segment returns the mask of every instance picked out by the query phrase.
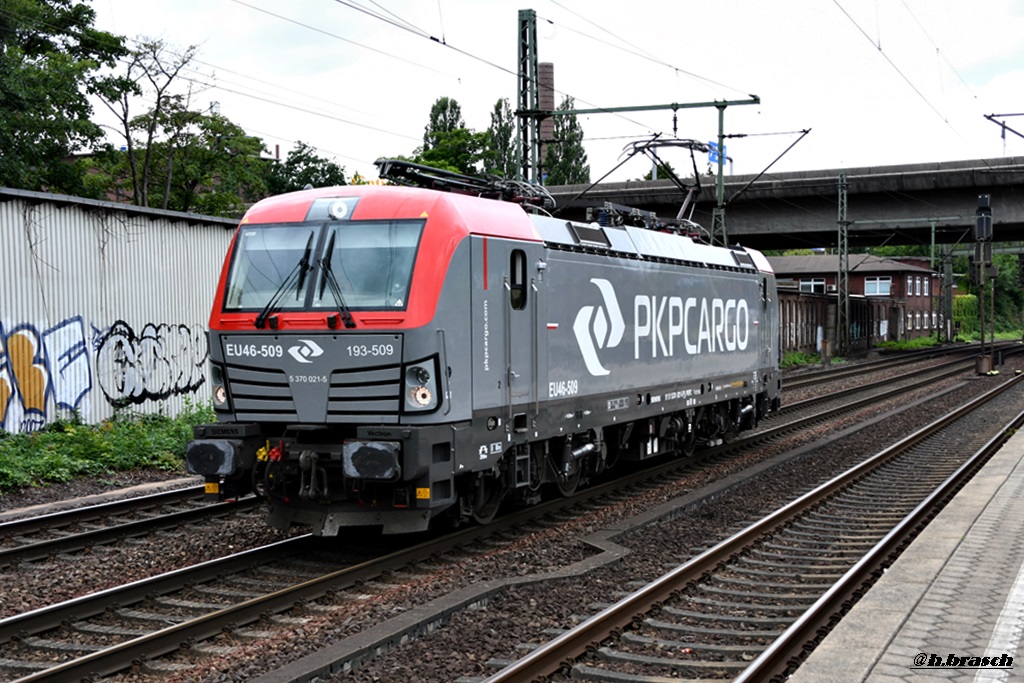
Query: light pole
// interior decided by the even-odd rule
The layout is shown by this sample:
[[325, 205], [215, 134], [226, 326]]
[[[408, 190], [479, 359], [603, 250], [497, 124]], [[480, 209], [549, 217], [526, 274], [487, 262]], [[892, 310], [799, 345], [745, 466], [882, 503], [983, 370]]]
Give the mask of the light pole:
[[976, 362], [976, 370], [980, 375], [992, 371], [992, 360], [990, 355], [986, 355], [985, 344], [985, 291], [992, 259], [992, 213], [990, 205], [990, 195], [985, 194], [978, 197], [978, 205], [974, 230], [975, 246], [975, 265], [978, 269], [980, 327], [981, 331], [981, 353]]

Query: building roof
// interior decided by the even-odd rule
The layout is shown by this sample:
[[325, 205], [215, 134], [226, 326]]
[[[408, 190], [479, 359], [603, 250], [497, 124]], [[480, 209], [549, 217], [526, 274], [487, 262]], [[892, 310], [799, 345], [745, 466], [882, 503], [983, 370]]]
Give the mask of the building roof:
[[[810, 256], [771, 256], [767, 257], [776, 275], [781, 277], [805, 275], [835, 275], [839, 267], [839, 255], [812, 255]], [[892, 259], [863, 254], [851, 254], [848, 258], [849, 272], [864, 273], [934, 273], [930, 269], [908, 264]]]
[[54, 193], [32, 191], [0, 187], [0, 203], [19, 200], [33, 204], [46, 204], [60, 206], [76, 206], [84, 211], [95, 210], [127, 214], [131, 216], [141, 216], [151, 219], [163, 219], [172, 222], [183, 222], [191, 225], [220, 227], [232, 231], [238, 226], [238, 219], [204, 215], [196, 213], [149, 208], [126, 203], [98, 200]]

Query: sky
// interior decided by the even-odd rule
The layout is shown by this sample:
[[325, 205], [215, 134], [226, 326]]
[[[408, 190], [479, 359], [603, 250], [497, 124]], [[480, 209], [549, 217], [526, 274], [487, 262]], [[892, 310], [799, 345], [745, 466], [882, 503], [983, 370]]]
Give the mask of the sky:
[[[748, 174], [852, 168], [1024, 155], [1024, 139], [984, 117], [991, 114], [1024, 135], [1024, 0], [715, 0], [631, 0], [290, 0], [87, 0], [97, 13], [96, 27], [138, 40], [159, 38], [174, 52], [198, 46], [191, 68], [182, 74], [182, 86], [191, 85], [195, 108], [211, 107], [265, 142], [268, 154], [284, 158], [299, 140], [315, 148], [318, 154], [370, 179], [377, 177], [375, 158], [411, 154], [421, 142], [432, 104], [443, 95], [458, 101], [468, 128], [486, 130], [496, 100], [517, 101], [518, 10], [537, 11], [539, 61], [554, 63], [556, 100], [572, 95], [577, 109], [760, 99], [760, 103], [728, 106], [723, 117], [729, 173]], [[652, 164], [641, 155], [624, 162], [624, 148], [655, 135], [708, 142], [718, 138], [719, 115], [715, 107], [667, 110], [579, 115], [592, 180], [623, 181], [643, 177]], [[688, 151], [668, 147], [660, 155], [678, 171], [693, 169]], [[93, 117], [101, 123], [115, 123], [99, 104]], [[709, 170], [708, 155], [696, 155], [700, 172]]]

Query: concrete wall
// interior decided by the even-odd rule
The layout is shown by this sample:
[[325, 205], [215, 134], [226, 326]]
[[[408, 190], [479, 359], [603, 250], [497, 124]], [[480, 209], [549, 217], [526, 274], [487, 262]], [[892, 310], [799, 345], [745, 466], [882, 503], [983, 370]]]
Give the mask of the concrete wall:
[[76, 410], [86, 422], [95, 423], [111, 416], [117, 406], [148, 413], [175, 414], [189, 395], [206, 400], [207, 321], [222, 262], [233, 232], [234, 221], [68, 197], [0, 188], [0, 427], [9, 432], [33, 431]]

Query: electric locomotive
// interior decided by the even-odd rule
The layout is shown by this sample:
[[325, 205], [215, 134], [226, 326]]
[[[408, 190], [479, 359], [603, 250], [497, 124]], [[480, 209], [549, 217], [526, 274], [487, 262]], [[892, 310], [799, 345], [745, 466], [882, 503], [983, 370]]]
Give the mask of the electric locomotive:
[[187, 450], [188, 471], [205, 476], [207, 498], [223, 500], [254, 492], [268, 499], [271, 526], [309, 525], [315, 534], [336, 535], [347, 527], [374, 526], [389, 534], [422, 531], [436, 520], [489, 522], [504, 502], [536, 503], [545, 488], [566, 495], [619, 460], [641, 460], [667, 454], [684, 455], [752, 426], [779, 407], [778, 314], [774, 274], [761, 253], [739, 247], [714, 247], [668, 229], [563, 220], [523, 208], [535, 202], [528, 185], [505, 185], [495, 192], [477, 191], [469, 177], [435, 174], [412, 164], [386, 162], [383, 169], [402, 182], [417, 177], [443, 189], [398, 185], [308, 189], [260, 201], [243, 216], [225, 260], [209, 322], [210, 384], [218, 423], [198, 426]]

